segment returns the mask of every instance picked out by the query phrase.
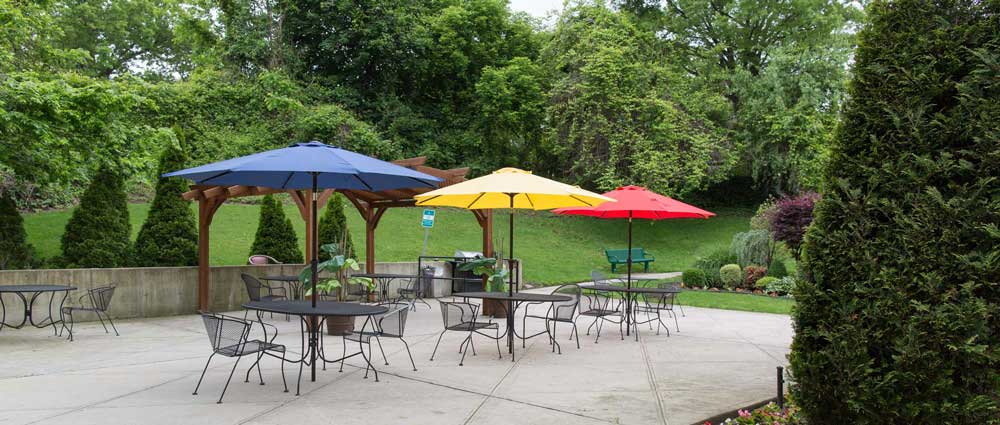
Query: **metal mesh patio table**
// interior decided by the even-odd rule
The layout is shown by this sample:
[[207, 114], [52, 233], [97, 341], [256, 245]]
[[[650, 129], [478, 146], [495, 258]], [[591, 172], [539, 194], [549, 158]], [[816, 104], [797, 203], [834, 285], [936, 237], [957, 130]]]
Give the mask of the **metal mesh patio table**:
[[[56, 330], [56, 324], [62, 323], [62, 308], [68, 296], [69, 291], [77, 289], [76, 287], [57, 284], [29, 284], [25, 285], [0, 285], [0, 331], [5, 327], [19, 329], [28, 323], [37, 328], [42, 328], [52, 325], [54, 334], [58, 334]], [[23, 317], [19, 324], [6, 323], [6, 305], [3, 301], [2, 294], [13, 293], [20, 299], [23, 305]], [[34, 302], [42, 293], [51, 293], [48, 308], [48, 317], [36, 322], [33, 313]], [[60, 314], [59, 320], [55, 320], [52, 316], [52, 309], [54, 300], [61, 291], [62, 297], [59, 303], [58, 310]]]
[[[327, 359], [323, 350], [321, 331], [327, 317], [366, 317], [360, 331], [370, 326], [374, 329], [373, 316], [384, 314], [389, 310], [385, 307], [353, 303], [326, 301], [318, 301], [314, 308], [309, 300], [281, 300], [279, 301], [253, 301], [243, 304], [244, 309], [256, 310], [259, 322], [263, 323], [262, 313], [266, 312], [292, 315], [300, 317], [300, 327], [302, 335], [302, 357], [297, 360], [286, 360], [292, 363], [298, 363], [300, 367], [296, 395], [300, 394], [303, 366], [308, 365], [311, 369], [311, 381], [315, 382], [316, 366], [319, 360], [325, 363], [334, 363], [354, 356], [361, 355], [367, 364], [375, 373], [375, 380], [378, 381], [378, 373], [363, 349], [363, 345], [359, 343], [360, 351], [335, 359]], [[314, 328], [308, 325], [310, 321], [316, 324]], [[267, 339], [265, 326], [265, 340]]]
[[508, 352], [511, 356], [511, 361], [514, 362], [514, 338], [516, 334], [514, 316], [516, 309], [525, 303], [559, 302], [571, 300], [570, 296], [560, 295], [516, 292], [512, 293], [504, 292], [461, 292], [452, 294], [455, 297], [485, 299], [503, 301], [506, 303], [506, 316], [507, 322], [505, 334], [498, 337], [501, 338], [507, 337]]

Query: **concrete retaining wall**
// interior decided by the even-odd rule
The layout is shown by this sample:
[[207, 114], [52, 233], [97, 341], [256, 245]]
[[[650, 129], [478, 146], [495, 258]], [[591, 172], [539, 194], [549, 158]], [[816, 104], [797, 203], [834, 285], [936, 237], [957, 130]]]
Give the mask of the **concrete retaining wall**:
[[[77, 299], [86, 293], [86, 289], [113, 284], [117, 286], [109, 314], [116, 318], [154, 317], [196, 313], [198, 308], [197, 267], [160, 267], [154, 268], [16, 270], [0, 272], [0, 285], [31, 284], [60, 284], [78, 287], [70, 293], [65, 305], [78, 305]], [[245, 273], [257, 276], [272, 275], [297, 275], [303, 265], [271, 265], [247, 266], [219, 266], [210, 268], [210, 308], [214, 311], [232, 311], [240, 309], [240, 305], [248, 299], [240, 274]], [[22, 303], [15, 294], [2, 294], [7, 323], [19, 323], [23, 313]], [[416, 262], [376, 263], [376, 272], [387, 273], [416, 274]], [[34, 305], [34, 316], [40, 319], [45, 317], [44, 310], [48, 307], [50, 294], [40, 295]], [[434, 283], [434, 296], [446, 296], [451, 294], [450, 281], [439, 280]], [[450, 276], [450, 268], [441, 262], [427, 264], [441, 268], [444, 276]], [[53, 313], [58, 315], [59, 294], [52, 306]], [[93, 320], [92, 314], [81, 314], [78, 320]], [[389, 291], [394, 295], [399, 283], [395, 283]]]

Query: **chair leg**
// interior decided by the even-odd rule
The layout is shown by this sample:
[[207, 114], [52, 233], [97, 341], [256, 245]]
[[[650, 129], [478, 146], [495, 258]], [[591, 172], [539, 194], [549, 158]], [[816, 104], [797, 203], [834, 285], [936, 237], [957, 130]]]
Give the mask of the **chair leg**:
[[99, 311], [95, 311], [96, 315], [104, 328], [106, 332], [106, 333], [110, 333], [108, 330], [106, 325]]
[[342, 357], [340, 360], [340, 367], [339, 372], [343, 372], [343, 370], [346, 354], [346, 347], [347, 343], [346, 336], [342, 337], [343, 348]]
[[260, 352], [258, 352], [258, 355], [256, 360], [247, 371], [245, 379], [245, 383], [249, 383], [249, 376], [258, 364], [260, 360], [261, 356]]
[[285, 376], [285, 368], [284, 370], [285, 362], [285, 356], [286, 352], [282, 350], [281, 365], [281, 371], [282, 379], [284, 387], [284, 392], [289, 392], [286, 379]]
[[[385, 365], [389, 365], [387, 358], [385, 354], [379, 338], [375, 336], [376, 341], [380, 349], [381, 354], [382, 354]], [[370, 346], [370, 342], [369, 340], [369, 344]]]
[[222, 400], [230, 382], [233, 375], [238, 365], [241, 358], [242, 357], [236, 357], [236, 360], [222, 392], [218, 401], [217, 400], [217, 404], [221, 404]]
[[[600, 334], [604, 320], [603, 317], [598, 317], [595, 321], [595, 322], [600, 321], [597, 325], [597, 332], [595, 340], [595, 344], [597, 344], [599, 340]], [[588, 334], [589, 336], [589, 331]]]
[[108, 320], [109, 323], [111, 324], [112, 328], [116, 334], [116, 336], [120, 336], [120, 335], [115, 326], [111, 317], [107, 312], [103, 312], [103, 313]]
[[430, 361], [433, 361], [435, 355], [439, 345], [443, 336], [446, 331], [442, 331], [438, 339], [434, 349], [430, 358]]
[[575, 321], [573, 323], [573, 331], [571, 334], [571, 338], [575, 333], [576, 344], [578, 349], [580, 349], [579, 337], [579, 333]]
[[403, 342], [411, 362], [411, 366], [413, 367], [413, 371], [417, 371], [417, 369], [411, 353], [407, 343], [404, 339], [400, 337], [399, 339]]
[[[464, 366], [464, 359], [468, 351], [468, 347], [467, 349], [462, 350], [462, 355], [459, 366]], [[471, 345], [472, 336], [471, 333], [470, 334], [460, 347], [464, 346], [467, 342]]]
[[215, 354], [214, 352], [213, 352], [208, 359], [194, 391], [191, 395], [196, 395], [205, 374], [210, 363]]
[[[73, 342], [73, 328], [75, 323], [73, 315], [71, 310], [70, 310], [63, 313], [64, 317], [64, 321], [63, 326], [68, 332], [68, 337], [69, 341]], [[68, 329], [65, 322], [68, 317], [69, 327], [68, 325]]]
[[260, 384], [261, 385], [265, 385], [264, 380], [263, 382], [262, 374], [260, 366], [260, 361], [264, 354], [263, 353], [265, 352], [261, 351], [256, 362], [256, 370], [257, 368]]
[[681, 312], [683, 317], [686, 317], [686, 313], [684, 311], [683, 304], [677, 304]]
[[496, 330], [496, 334], [497, 336], [495, 340], [496, 342], [498, 353], [499, 358], [502, 359], [502, 352], [500, 346], [499, 339], [499, 326]]

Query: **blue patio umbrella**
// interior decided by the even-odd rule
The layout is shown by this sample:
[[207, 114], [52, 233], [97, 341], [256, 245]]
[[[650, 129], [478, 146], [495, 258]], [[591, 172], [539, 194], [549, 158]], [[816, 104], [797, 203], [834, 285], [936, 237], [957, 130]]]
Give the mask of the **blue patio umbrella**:
[[[204, 185], [237, 185], [258, 186], [279, 189], [311, 189], [313, 193], [311, 209], [313, 218], [317, 216], [317, 191], [324, 189], [377, 191], [408, 188], [435, 188], [442, 179], [401, 166], [315, 141], [304, 143], [297, 143], [285, 148], [267, 151], [164, 174], [163, 177], [182, 177]], [[317, 220], [312, 220], [311, 232], [313, 244], [311, 263], [312, 276], [317, 276]], [[313, 380], [315, 380], [315, 358], [313, 358]], [[316, 307], [315, 291], [311, 306]], [[317, 332], [314, 322], [311, 332]]]

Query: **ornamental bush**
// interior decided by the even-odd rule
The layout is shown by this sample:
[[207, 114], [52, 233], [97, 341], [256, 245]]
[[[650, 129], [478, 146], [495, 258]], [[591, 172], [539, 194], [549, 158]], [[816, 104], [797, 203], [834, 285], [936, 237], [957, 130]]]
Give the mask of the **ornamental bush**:
[[757, 288], [756, 282], [767, 274], [767, 268], [762, 266], [751, 265], [744, 268], [743, 271], [744, 276], [743, 279], [742, 288], [752, 290]]
[[775, 256], [772, 260], [767, 270], [767, 276], [770, 276], [778, 278], [782, 278], [788, 275], [787, 265], [785, 263], [784, 259], [777, 256]]
[[[155, 195], [148, 216], [139, 233], [135, 245], [133, 264], [144, 267], [173, 266], [190, 266], [197, 265], [197, 247], [198, 235], [197, 226], [188, 201], [184, 200], [181, 196], [187, 189], [187, 185], [182, 178], [158, 178]], [[179, 129], [172, 132], [165, 130], [160, 134], [160, 138], [167, 146], [160, 158], [157, 176], [185, 168], [186, 156], [182, 148], [174, 138], [175, 133], [180, 136]]]
[[720, 277], [720, 268], [726, 264], [735, 263], [738, 259], [727, 249], [724, 248], [713, 251], [704, 257], [699, 257], [695, 262], [694, 267], [702, 270], [705, 274], [706, 286], [713, 288], [720, 288], [724, 286]]
[[103, 166], [92, 179], [66, 226], [61, 240], [62, 256], [60, 265], [70, 268], [112, 268], [126, 266], [131, 254], [131, 229], [123, 177], [109, 166]]
[[747, 232], [737, 233], [732, 239], [730, 251], [737, 256], [738, 264], [742, 267], [746, 267], [750, 265], [767, 265], [771, 262], [774, 252], [774, 244], [770, 234], [767, 230], [751, 230]]
[[353, 243], [351, 239], [344, 210], [345, 204], [343, 195], [335, 192], [328, 202], [325, 211], [318, 224], [318, 236], [321, 246], [329, 244], [336, 244], [338, 249], [346, 236], [346, 249], [341, 249], [341, 252], [348, 258], [353, 258]]
[[765, 276], [755, 281], [754, 289], [762, 290], [766, 291], [769, 286], [773, 285], [778, 282], [780, 282], [780, 279], [772, 276]]
[[783, 296], [793, 292], [796, 286], [798, 280], [794, 277], [790, 276], [785, 276], [785, 277], [769, 282], [764, 290], [769, 293], [775, 293]]
[[706, 276], [704, 271], [700, 269], [694, 268], [685, 270], [682, 274], [682, 281], [687, 288], [696, 287], [702, 287], [706, 286]]
[[260, 217], [255, 239], [251, 248], [249, 255], [267, 255], [283, 263], [303, 263], [303, 256], [299, 248], [296, 235], [290, 219], [285, 216], [282, 204], [273, 195], [267, 195], [262, 199]]
[[728, 264], [721, 267], [719, 271], [721, 281], [723, 286], [728, 289], [735, 289], [743, 280], [742, 270], [738, 264]]
[[32, 267], [34, 258], [34, 248], [27, 241], [27, 236], [22, 219], [10, 192], [2, 192], [0, 196], [0, 270], [24, 269]]
[[780, 198], [775, 204], [773, 213], [770, 217], [770, 232], [774, 239], [785, 243], [797, 260], [800, 256], [800, 248], [804, 234], [812, 221], [814, 205], [821, 198], [817, 193], [808, 192], [796, 196]]
[[810, 280], [800, 282], [796, 290], [795, 333], [790, 358], [795, 397], [810, 424], [1000, 424], [1000, 201], [1000, 0], [956, 1], [897, 0], [872, 2], [866, 8], [868, 22], [861, 28], [849, 93], [823, 182], [825, 188], [804, 242], [803, 258]]

